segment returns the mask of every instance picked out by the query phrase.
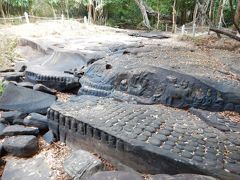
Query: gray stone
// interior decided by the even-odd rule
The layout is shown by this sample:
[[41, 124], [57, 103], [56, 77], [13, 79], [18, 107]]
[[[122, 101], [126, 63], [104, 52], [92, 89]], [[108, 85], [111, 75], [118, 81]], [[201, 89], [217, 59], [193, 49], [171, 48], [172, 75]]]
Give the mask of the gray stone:
[[30, 126], [36, 127], [41, 131], [46, 132], [48, 129], [48, 124], [47, 117], [37, 113], [33, 113], [29, 114], [25, 119], [24, 117], [24, 121], [23, 121], [25, 125]]
[[5, 88], [4, 92], [2, 95], [0, 99], [0, 109], [5, 110], [16, 110], [27, 113], [35, 112], [40, 113], [46, 113], [51, 104], [55, 103], [56, 98], [55, 96], [41, 92], [18, 86], [15, 85], [11, 83], [9, 83]]
[[3, 131], [6, 127], [6, 125], [2, 123], [0, 123], [0, 137], [4, 136], [3, 135]]
[[23, 121], [25, 120], [21, 119], [15, 119], [14, 121], [13, 119], [13, 124], [16, 125], [24, 125], [24, 122]]
[[103, 172], [99, 172], [90, 177], [88, 180], [143, 180], [143, 178], [139, 175], [135, 173], [131, 172], [117, 171], [107, 171]]
[[149, 180], [218, 180], [214, 178], [213, 177], [201, 175], [193, 174], [179, 174], [175, 175], [171, 176], [173, 175], [161, 174], [157, 174], [159, 175], [151, 175], [149, 178]]
[[3, 135], [8, 136], [23, 135], [38, 135], [39, 131], [38, 128], [32, 127], [27, 127], [20, 125], [14, 125], [6, 127], [3, 131]]
[[103, 164], [100, 160], [90, 153], [86, 151], [80, 150], [73, 152], [64, 162], [64, 168], [65, 170], [72, 178], [78, 180], [76, 179], [86, 180], [95, 173], [103, 169]]
[[17, 160], [12, 160], [8, 161], [4, 169], [2, 177], [2, 180], [50, 180], [50, 169], [47, 164], [44, 160], [44, 158], [35, 158], [33, 159], [29, 159], [25, 160], [21, 159]]
[[36, 137], [31, 135], [28, 136], [24, 135], [19, 135], [21, 136], [16, 136], [5, 138], [5, 140], [3, 143], [3, 147], [6, 152], [15, 156], [22, 157], [29, 157], [37, 153], [38, 149], [38, 141]]
[[4, 73], [4, 80], [9, 81], [14, 81], [19, 82], [23, 79], [24, 73], [22, 72], [7, 72], [9, 73]]
[[8, 123], [14, 123], [12, 122], [16, 119], [24, 119], [27, 115], [28, 114], [18, 111], [9, 111], [7, 112], [3, 112], [1, 113], [1, 117], [5, 119]]
[[57, 92], [56, 90], [52, 89], [49, 88], [41, 84], [36, 84], [33, 86], [33, 90], [40, 91], [46, 93], [55, 95]]
[[50, 129], [48, 132], [43, 135], [43, 138], [45, 141], [46, 142], [49, 144], [51, 144], [56, 141], [56, 140], [52, 131]]
[[33, 84], [30, 82], [21, 82], [16, 85], [21, 86], [27, 88], [33, 89], [34, 84]]

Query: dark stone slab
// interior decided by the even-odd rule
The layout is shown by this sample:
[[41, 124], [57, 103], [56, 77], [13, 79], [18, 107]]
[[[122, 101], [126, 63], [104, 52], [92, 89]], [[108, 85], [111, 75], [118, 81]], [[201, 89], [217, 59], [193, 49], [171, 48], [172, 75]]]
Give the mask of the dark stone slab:
[[149, 178], [149, 180], [217, 180], [216, 178], [208, 176], [193, 174], [183, 174], [171, 175], [163, 174], [159, 174], [157, 175], [151, 175]]
[[6, 87], [3, 94], [0, 99], [0, 109], [5, 110], [15, 110], [20, 111], [26, 113], [36, 112], [41, 113], [46, 113], [48, 107], [55, 102], [56, 97], [55, 96], [40, 92], [32, 90], [27, 88], [16, 86], [10, 83], [6, 86]]
[[[79, 97], [73, 97], [67, 102], [62, 103], [58, 102], [50, 107], [48, 112], [49, 126], [57, 138], [75, 148], [84, 148], [100, 154], [105, 158], [110, 157], [123, 163], [140, 172], [154, 174], [162, 173], [173, 174], [185, 173], [198, 174], [205, 174], [224, 179], [238, 179], [240, 174], [235, 172], [232, 166], [225, 166], [233, 169], [231, 171], [223, 167], [231, 157], [230, 153], [225, 154], [226, 150], [230, 152], [240, 151], [239, 146], [233, 146], [228, 136], [223, 132], [209, 125], [204, 121], [197, 117], [185, 111], [178, 110], [160, 105], [142, 105], [116, 101], [110, 98], [101, 98], [93, 96], [81, 96]], [[149, 123], [157, 124], [154, 131], [148, 131]], [[217, 141], [208, 142], [209, 136], [214, 137]], [[234, 163], [240, 163], [233, 154]], [[141, 129], [141, 133], [137, 131], [133, 131], [137, 128]], [[168, 131], [172, 133], [165, 135]], [[177, 132], [178, 136], [173, 136]], [[205, 158], [210, 156], [210, 160]]]
[[225, 108], [231, 104], [233, 108], [229, 110], [239, 112], [240, 98], [239, 86], [230, 81], [229, 82], [219, 81], [219, 82], [202, 78], [196, 78], [192, 76], [174, 71], [152, 66], [139, 64], [135, 62], [127, 62], [120, 58], [118, 60], [100, 61], [88, 66], [84, 74], [80, 80], [81, 87], [78, 94], [81, 95], [88, 95], [112, 97], [119, 100], [136, 102], [142, 104], [158, 104], [160, 103], [169, 106], [185, 109], [192, 107], [206, 109], [210, 111], [222, 111], [227, 109]]
[[103, 164], [100, 160], [90, 153], [86, 151], [80, 150], [76, 151], [74, 151], [64, 162], [64, 168], [67, 173], [74, 179], [87, 179], [95, 173], [103, 169]]
[[130, 172], [118, 171], [106, 171], [104, 172], [99, 172], [90, 177], [89, 180], [144, 180], [142, 179], [144, 178], [139, 175], [135, 173]]
[[38, 135], [39, 131], [38, 128], [32, 127], [27, 127], [20, 125], [10, 125], [12, 126], [7, 126], [3, 131], [3, 135], [5, 136], [9, 136], [24, 135]]
[[52, 89], [49, 88], [41, 84], [36, 84], [33, 86], [33, 90], [39, 91], [50, 94], [54, 95], [58, 92], [56, 90]]
[[150, 32], [145, 32], [131, 33], [129, 34], [130, 36], [141, 37], [155, 39], [163, 39], [170, 38], [170, 36], [164, 34], [161, 32], [154, 31]]
[[37, 153], [38, 149], [38, 141], [36, 137], [31, 135], [28, 136], [24, 135], [19, 135], [21, 136], [16, 136], [5, 138], [5, 140], [3, 143], [3, 147], [6, 152], [12, 155], [20, 157], [29, 157]]
[[37, 113], [32, 113], [28, 115], [24, 120], [25, 121], [23, 121], [26, 126], [31, 126], [36, 127], [38, 128], [40, 132], [44, 132], [48, 131], [48, 124], [47, 117]]
[[12, 122], [16, 119], [24, 119], [27, 115], [27, 113], [25, 113], [17, 111], [9, 111], [7, 112], [1, 112], [1, 117], [5, 119], [8, 123], [14, 123]]
[[24, 119], [15, 119], [12, 124], [15, 125], [24, 125], [24, 121], [23, 123]]
[[[116, 40], [116, 42], [104, 42], [101, 40], [77, 39], [66, 40], [66, 43], [59, 45], [63, 47], [68, 46], [68, 47], [64, 48], [56, 48], [56, 43], [50, 42], [48, 40], [44, 40], [43, 44], [47, 44], [45, 42], [53, 45], [49, 45], [52, 50], [51, 52], [46, 54], [38, 60], [30, 61], [27, 65], [26, 76], [26, 80], [35, 83], [39, 83], [51, 88], [61, 91], [66, 91], [77, 92], [80, 86], [79, 79], [82, 75], [83, 71], [82, 71], [86, 66], [106, 57], [112, 56], [117, 57], [123, 55], [126, 49], [127, 50], [140, 47], [139, 43], [126, 43], [120, 42]], [[70, 48], [69, 50], [69, 46], [77, 47], [77, 51]]]
[[23, 160], [25, 159], [13, 160], [9, 160], [6, 165], [3, 172], [2, 179], [3, 180], [17, 179], [20, 180], [50, 180], [51, 178], [51, 173], [50, 169], [47, 164], [44, 160], [44, 158], [35, 158], [33, 159], [29, 159]]
[[8, 81], [12, 81], [19, 82], [23, 80], [24, 74], [23, 72], [10, 72], [8, 73], [4, 73], [4, 80]]

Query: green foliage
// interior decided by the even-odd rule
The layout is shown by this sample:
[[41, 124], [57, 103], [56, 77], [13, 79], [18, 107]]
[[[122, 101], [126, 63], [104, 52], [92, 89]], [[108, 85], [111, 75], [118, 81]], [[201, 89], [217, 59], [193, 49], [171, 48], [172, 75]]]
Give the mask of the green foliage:
[[[83, 17], [88, 15], [88, 6], [91, 1], [95, 6], [101, 2], [101, 11], [103, 7], [103, 13], [100, 13], [102, 18], [107, 18], [107, 24], [113, 26], [125, 27], [130, 28], [135, 28], [142, 24], [142, 15], [139, 8], [136, 4], [135, 0], [71, 0], [1, 0], [3, 9], [8, 16], [11, 15], [15, 16], [18, 15], [22, 15], [26, 11], [33, 15], [42, 16], [53, 17], [55, 14], [59, 17], [62, 13], [66, 16], [68, 12], [70, 17], [76, 18]], [[193, 13], [196, 2], [196, 0], [176, 0], [177, 24], [185, 24], [192, 21]], [[162, 17], [166, 17], [168, 23], [171, 23], [172, 12], [172, 8], [174, 0], [143, 0], [144, 2]], [[232, 21], [232, 16], [228, 1], [226, 1], [226, 5], [224, 7], [224, 19], [227, 26], [231, 26], [233, 22]], [[220, 0], [215, 1], [213, 16], [214, 20], [213, 22], [216, 26], [218, 23], [218, 9]], [[156, 27], [157, 21], [157, 17], [155, 13], [155, 16], [149, 16], [152, 27]], [[237, 0], [233, 0], [234, 8], [235, 10], [237, 5]], [[164, 27], [160, 22], [160, 29]], [[208, 7], [209, 12], [210, 7]]]
[[4, 87], [2, 82], [0, 82], [0, 97], [4, 91]]

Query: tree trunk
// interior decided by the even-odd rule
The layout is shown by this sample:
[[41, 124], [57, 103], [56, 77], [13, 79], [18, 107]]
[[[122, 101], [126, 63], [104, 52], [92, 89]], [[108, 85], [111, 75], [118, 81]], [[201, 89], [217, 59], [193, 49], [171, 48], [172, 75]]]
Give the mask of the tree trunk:
[[176, 0], [174, 0], [173, 8], [172, 15], [172, 33], [176, 33]]
[[50, 4], [51, 6], [52, 11], [54, 18], [55, 20], [56, 18], [56, 13], [54, 8], [52, 4]]
[[222, 26], [223, 11], [224, 0], [220, 0], [218, 10], [218, 28], [221, 28]]
[[69, 8], [68, 10], [69, 6], [68, 8], [69, 4], [68, 0], [66, 0], [65, 5], [66, 5], [65, 9], [66, 7], [67, 19], [69, 19]]
[[88, 11], [88, 21], [90, 25], [92, 22], [92, 0], [89, 0]]
[[[240, 23], [237, 23], [236, 18], [237, 11], [236, 10], [236, 14], [234, 8], [233, 9], [233, 4], [232, 0], [229, 0], [230, 7], [232, 16], [233, 23], [235, 28], [233, 28], [233, 30], [237, 30], [238, 32], [239, 33], [240, 33], [240, 29], [238, 24]], [[240, 7], [240, 2], [238, 0], [238, 6], [239, 10], [240, 8], [239, 5]], [[240, 13], [239, 14], [240, 16]]]
[[235, 17], [234, 20], [235, 18], [235, 22], [239, 27], [240, 21], [240, 0], [238, 0], [237, 9], [236, 10]]
[[227, 36], [238, 41], [240, 41], [240, 37], [237, 36], [231, 33], [218, 29], [214, 28], [210, 28], [210, 31], [213, 31], [217, 33], [219, 37], [219, 34], [222, 34]]
[[213, 21], [214, 7], [215, 0], [211, 0], [210, 4], [209, 17], [210, 21], [212, 22]]
[[5, 15], [2, 4], [2, 0], [0, 0], [0, 8], [1, 14], [4, 19], [4, 23], [6, 23]]
[[147, 11], [145, 5], [144, 7], [144, 3], [143, 0], [135, 0], [135, 1], [141, 12], [143, 17], [143, 22], [145, 26], [149, 29], [151, 29], [151, 27], [148, 17]]

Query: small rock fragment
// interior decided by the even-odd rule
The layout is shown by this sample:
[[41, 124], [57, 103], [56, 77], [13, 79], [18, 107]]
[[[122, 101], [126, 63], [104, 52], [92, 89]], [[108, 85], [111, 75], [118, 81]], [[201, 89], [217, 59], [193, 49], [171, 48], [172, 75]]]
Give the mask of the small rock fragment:
[[64, 162], [64, 168], [67, 173], [74, 179], [77, 179], [86, 180], [95, 173], [103, 169], [103, 164], [100, 160], [90, 153], [86, 151], [80, 150], [73, 152]]
[[41, 84], [36, 84], [33, 86], [33, 90], [39, 91], [50, 94], [54, 95], [58, 92], [56, 90], [52, 89], [49, 88]]
[[48, 132], [43, 135], [43, 138], [45, 141], [46, 142], [49, 144], [51, 144], [56, 141], [56, 140], [52, 131], [50, 129]]

